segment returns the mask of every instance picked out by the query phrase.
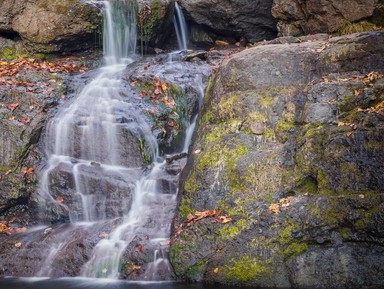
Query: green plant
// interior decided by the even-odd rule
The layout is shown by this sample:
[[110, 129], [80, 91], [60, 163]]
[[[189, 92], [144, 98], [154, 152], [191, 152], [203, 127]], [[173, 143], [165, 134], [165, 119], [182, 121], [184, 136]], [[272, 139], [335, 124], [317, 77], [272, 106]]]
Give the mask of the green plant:
[[363, 20], [356, 22], [351, 22], [350, 20], [346, 19], [342, 19], [339, 24], [336, 28], [336, 35], [341, 35], [350, 34], [367, 31], [380, 29], [376, 25], [372, 23], [365, 20]]

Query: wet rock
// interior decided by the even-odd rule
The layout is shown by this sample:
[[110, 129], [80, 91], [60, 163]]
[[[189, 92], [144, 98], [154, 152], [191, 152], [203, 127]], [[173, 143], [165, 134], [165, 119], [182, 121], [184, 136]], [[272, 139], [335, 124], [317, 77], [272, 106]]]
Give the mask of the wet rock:
[[[237, 1], [195, 0], [183, 0], [178, 2], [186, 14], [186, 19], [203, 26], [220, 35], [239, 38], [244, 35], [250, 42], [273, 39], [276, 35], [276, 26], [275, 21], [271, 15], [272, 0], [264, 1], [249, 1], [247, 0]], [[214, 11], [211, 7], [215, 7]]]
[[[383, 117], [381, 108], [383, 100], [383, 32], [370, 32], [317, 41], [264, 45], [245, 50], [226, 60], [212, 79], [200, 112], [190, 156], [181, 176], [178, 211], [173, 224], [173, 235], [170, 257], [178, 278], [203, 282], [267, 287], [298, 288], [345, 288], [349, 287], [381, 288], [384, 281], [380, 278], [369, 279], [370, 264], [384, 263], [384, 258], [376, 253], [383, 249], [383, 193], [384, 188]], [[220, 208], [222, 214], [233, 218], [227, 224], [209, 217], [187, 227], [188, 214]], [[378, 276], [384, 275], [382, 267], [377, 266], [371, 271]]]
[[158, 0], [154, 1], [148, 0], [139, 0], [138, 3], [138, 35], [141, 42], [141, 51], [145, 53], [152, 52], [147, 49], [150, 47], [154, 48], [158, 47], [162, 45], [167, 36], [174, 12], [175, 0]]
[[[192, 62], [169, 62], [165, 60], [173, 55], [166, 55], [163, 57], [157, 57], [148, 63], [139, 61], [131, 65], [125, 72], [123, 79], [128, 82], [125, 84], [128, 88], [133, 83], [133, 88], [138, 98], [143, 99], [149, 116], [152, 123], [153, 133], [157, 139], [159, 144], [161, 154], [174, 152], [182, 149], [184, 137], [184, 130], [195, 114], [201, 102], [204, 87], [208, 81], [210, 70], [210, 66], [204, 62], [190, 63]], [[167, 87], [167, 90], [156, 96], [154, 93], [155, 88], [154, 85], [158, 80]], [[170, 101], [176, 105], [169, 104], [166, 106], [159, 105], [159, 103], [167, 103]], [[144, 96], [139, 95], [144, 91]]]

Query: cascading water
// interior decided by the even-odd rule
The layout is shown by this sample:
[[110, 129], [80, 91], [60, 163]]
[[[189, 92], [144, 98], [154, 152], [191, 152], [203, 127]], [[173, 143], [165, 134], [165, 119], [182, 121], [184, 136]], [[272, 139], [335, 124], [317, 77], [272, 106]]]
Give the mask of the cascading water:
[[181, 9], [177, 3], [176, 1], [175, 4], [175, 12], [173, 17], [173, 21], [176, 33], [178, 44], [180, 50], [185, 50], [187, 49], [188, 39], [188, 29], [185, 18]]
[[[68, 218], [73, 225], [65, 234], [72, 234], [78, 228], [90, 231], [103, 226], [107, 228], [114, 227], [108, 234], [104, 232], [99, 235], [101, 239], [96, 245], [90, 258], [81, 268], [81, 275], [88, 277], [119, 278], [122, 256], [129, 245], [139, 238], [145, 238], [154, 258], [151, 263], [149, 260], [142, 278], [146, 280], [154, 280], [163, 279], [169, 276], [170, 268], [163, 252], [170, 234], [170, 224], [176, 204], [177, 176], [165, 176], [165, 162], [158, 162], [157, 143], [145, 118], [131, 103], [128, 96], [121, 93], [121, 74], [135, 49], [136, 40], [134, 4], [129, 0], [121, 1], [104, 1], [104, 50], [106, 66], [100, 69], [98, 76], [86, 86], [76, 99], [47, 124], [46, 137], [48, 164], [43, 174], [39, 192], [42, 218], [51, 221]], [[52, 276], [52, 267], [60, 250], [65, 250], [66, 244], [53, 245], [38, 274], [40, 276]], [[171, 189], [166, 193], [162, 193], [161, 187], [165, 181]], [[151, 169], [142, 169], [148, 165], [148, 159], [153, 161]], [[160, 277], [159, 266], [162, 271]]]

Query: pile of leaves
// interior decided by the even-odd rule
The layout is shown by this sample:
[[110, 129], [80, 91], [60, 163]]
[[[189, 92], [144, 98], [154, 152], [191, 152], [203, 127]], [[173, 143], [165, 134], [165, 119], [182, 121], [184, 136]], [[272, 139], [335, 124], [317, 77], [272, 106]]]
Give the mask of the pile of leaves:
[[272, 203], [268, 208], [270, 213], [278, 214], [280, 212], [280, 208], [286, 208], [290, 206], [290, 202], [295, 198], [291, 196], [290, 196], [286, 198], [281, 198], [278, 203]]
[[173, 86], [168, 84], [168, 83], [157, 78], [155, 78], [143, 84], [139, 84], [136, 82], [131, 82], [131, 87], [136, 87], [141, 98], [152, 104], [150, 109], [145, 110], [152, 121], [152, 130], [160, 130], [157, 136], [160, 140], [165, 138], [172, 132], [176, 137], [183, 128], [183, 121], [182, 123], [185, 108], [178, 101], [180, 94]]
[[14, 228], [13, 229], [10, 225], [9, 227], [9, 222], [8, 222], [4, 220], [0, 224], [0, 233], [7, 234], [5, 235], [9, 236], [15, 233], [21, 233], [26, 231], [26, 227]]
[[51, 73], [81, 73], [86, 71], [88, 69], [86, 67], [71, 63], [72, 58], [68, 58], [59, 60], [55, 62], [41, 61], [31, 58], [26, 58], [21, 56], [17, 59], [11, 62], [5, 61], [0, 61], [0, 85], [7, 85], [27, 86], [31, 84], [31, 83], [21, 80], [17, 80], [18, 75], [21, 70], [26, 70], [45, 71]]

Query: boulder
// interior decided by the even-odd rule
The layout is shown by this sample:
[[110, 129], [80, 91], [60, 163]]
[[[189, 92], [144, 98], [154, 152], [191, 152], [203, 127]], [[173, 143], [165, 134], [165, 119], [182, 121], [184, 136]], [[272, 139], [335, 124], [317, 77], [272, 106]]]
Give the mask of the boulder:
[[97, 33], [98, 34], [100, 30], [101, 19], [97, 8], [88, 4], [85, 4], [79, 0], [50, 1], [49, 6], [46, 1], [17, 0], [15, 1], [5, 0], [0, 3], [0, 33], [11, 37], [20, 36], [26, 46], [38, 52], [51, 53], [55, 52], [83, 50], [98, 47], [99, 45]]
[[[174, 220], [170, 257], [177, 278], [214, 283], [280, 288], [382, 288], [384, 284], [383, 258], [384, 242], [383, 212], [384, 204], [384, 177], [384, 118], [383, 103], [384, 99], [383, 48], [384, 32], [380, 31], [300, 43], [270, 44], [247, 49], [225, 60], [209, 84], [198, 120], [187, 164], [181, 175], [178, 211]], [[212, 210], [221, 210], [213, 215]], [[205, 216], [197, 221], [197, 216]]]
[[271, 14], [272, 0], [264, 1], [252, 1], [246, 0], [236, 1], [224, 0], [226, 1], [210, 0], [179, 0], [179, 4], [185, 12], [188, 20], [194, 23], [202, 25], [219, 35], [240, 38], [241, 36], [246, 37], [248, 41], [253, 42], [264, 40], [270, 40], [276, 36], [276, 24]]
[[272, 15], [277, 19], [277, 27], [279, 31], [279, 36], [297, 36], [305, 34], [324, 33], [332, 33], [338, 30], [344, 21], [354, 22], [372, 16], [377, 4], [380, 0], [357, 0], [347, 1], [327, 0], [319, 1], [311, 0], [299, 1], [273, 0]]

